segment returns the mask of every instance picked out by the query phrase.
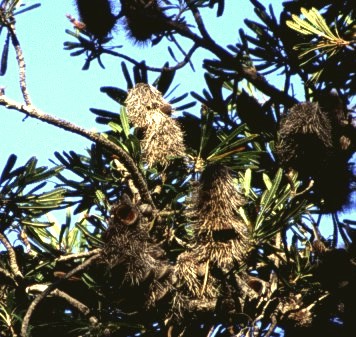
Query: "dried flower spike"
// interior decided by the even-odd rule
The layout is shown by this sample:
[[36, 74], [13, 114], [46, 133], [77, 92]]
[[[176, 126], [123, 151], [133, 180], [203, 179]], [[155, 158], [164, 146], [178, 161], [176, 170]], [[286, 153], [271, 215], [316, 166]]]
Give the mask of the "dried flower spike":
[[85, 24], [85, 29], [99, 39], [105, 38], [112, 30], [116, 22], [117, 18], [112, 12], [113, 7], [111, 0], [76, 0], [77, 7], [80, 17], [81, 21]]
[[328, 155], [333, 149], [332, 128], [327, 113], [321, 110], [318, 103], [305, 102], [296, 105], [291, 108], [281, 122], [279, 130], [279, 140], [276, 146], [276, 153], [281, 165], [288, 168], [292, 168], [298, 171], [301, 175], [306, 177], [313, 176], [322, 168]]
[[121, 0], [121, 13], [124, 18], [124, 26], [127, 32], [127, 36], [135, 42], [143, 44], [151, 40], [154, 35], [159, 36], [169, 29], [167, 22], [168, 18], [164, 13], [159, 0]]
[[172, 158], [185, 156], [185, 148], [183, 138], [183, 133], [178, 122], [170, 117], [166, 112], [168, 106], [172, 109], [169, 103], [163, 98], [161, 93], [156, 88], [144, 83], [139, 83], [134, 88], [129, 91], [126, 101], [126, 106], [128, 117], [132, 123], [136, 126], [144, 129], [144, 136], [142, 142], [142, 149], [145, 160], [150, 168], [157, 163], [166, 166]]
[[245, 224], [240, 218], [238, 214], [238, 210], [244, 203], [244, 198], [238, 191], [234, 183], [231, 173], [227, 167], [219, 164], [212, 164], [205, 168], [203, 172], [196, 193], [195, 200], [195, 227], [196, 237], [203, 251], [207, 258], [215, 262], [221, 267], [231, 266], [234, 261], [243, 261], [246, 257], [249, 245], [248, 232]]

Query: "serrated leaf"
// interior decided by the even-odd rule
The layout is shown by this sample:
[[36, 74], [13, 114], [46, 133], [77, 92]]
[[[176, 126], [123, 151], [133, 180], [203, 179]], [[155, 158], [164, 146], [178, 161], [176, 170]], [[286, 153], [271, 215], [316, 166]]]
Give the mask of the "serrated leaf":
[[[165, 71], [163, 70], [158, 80], [157, 87], [157, 88], [164, 96], [168, 90], [173, 81], [175, 75], [175, 71]], [[164, 64], [164, 67], [168, 67], [169, 66], [168, 62]]]
[[20, 222], [24, 225], [32, 227], [41, 228], [46, 228], [50, 227], [54, 225], [54, 223], [50, 222], [46, 222], [34, 220], [23, 220]]
[[14, 14], [14, 16], [20, 14], [21, 14], [34, 9], [39, 7], [42, 5], [39, 3], [35, 3], [37, 4], [30, 5], [21, 10], [16, 11]]

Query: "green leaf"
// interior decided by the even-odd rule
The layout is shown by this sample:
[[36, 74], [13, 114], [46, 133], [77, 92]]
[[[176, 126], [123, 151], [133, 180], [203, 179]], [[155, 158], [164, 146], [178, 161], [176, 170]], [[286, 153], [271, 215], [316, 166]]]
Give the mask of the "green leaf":
[[54, 225], [54, 223], [46, 221], [30, 220], [22, 220], [21, 223], [26, 226], [41, 228], [46, 228], [50, 227]]
[[126, 91], [119, 88], [113, 87], [101, 87], [100, 90], [101, 92], [105, 93], [112, 99], [116, 102], [122, 105], [125, 105], [125, 101], [127, 97], [127, 93]]
[[0, 184], [1, 184], [10, 177], [10, 174], [16, 162], [17, 158], [18, 157], [14, 154], [11, 154], [9, 157], [1, 174], [0, 180]]
[[130, 133], [130, 127], [128, 117], [126, 111], [126, 110], [123, 106], [120, 110], [120, 117], [121, 125], [123, 129], [124, 133], [126, 137], [129, 137]]
[[269, 190], [270, 190], [272, 186], [272, 182], [266, 173], [264, 173], [262, 174], [263, 180], [268, 191]]
[[243, 181], [243, 187], [245, 196], [248, 197], [250, 193], [251, 184], [252, 176], [252, 171], [249, 167], [245, 172], [244, 178]]
[[2, 76], [6, 74], [8, 61], [9, 47], [10, 38], [10, 34], [8, 31], [5, 41], [1, 58], [0, 71], [0, 76]]

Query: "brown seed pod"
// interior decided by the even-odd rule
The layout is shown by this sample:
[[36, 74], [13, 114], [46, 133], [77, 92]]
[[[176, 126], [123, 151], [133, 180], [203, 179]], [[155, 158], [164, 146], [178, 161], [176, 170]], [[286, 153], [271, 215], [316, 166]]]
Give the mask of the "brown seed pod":
[[124, 17], [124, 25], [127, 31], [127, 36], [135, 42], [143, 44], [152, 39], [153, 35], [159, 35], [163, 33], [168, 29], [167, 22], [168, 18], [164, 13], [159, 0], [121, 0], [121, 13]]
[[81, 21], [85, 24], [85, 28], [89, 33], [93, 34], [96, 38], [101, 39], [105, 38], [112, 30], [116, 22], [117, 18], [112, 12], [113, 8], [111, 0], [76, 0], [77, 7]]
[[178, 122], [164, 114], [160, 110], [156, 110], [151, 113], [152, 121], [148, 128], [145, 131], [144, 137], [141, 143], [144, 159], [147, 163], [149, 167], [153, 167], [156, 163], [166, 167], [172, 159], [185, 156], [185, 147], [183, 137], [183, 133]]
[[211, 164], [206, 167], [201, 176], [200, 181], [195, 187], [193, 194], [193, 204], [194, 214], [192, 218], [197, 241], [203, 255], [214, 264], [220, 268], [225, 269], [232, 268], [236, 261], [240, 262], [245, 260], [247, 256], [249, 247], [249, 236], [247, 228], [245, 224], [238, 213], [238, 209], [245, 204], [245, 198], [239, 192], [229, 169], [221, 164]]
[[279, 139], [275, 147], [277, 158], [283, 167], [296, 169], [302, 177], [307, 177], [316, 175], [322, 168], [329, 155], [333, 150], [333, 144], [332, 129], [330, 120], [325, 112], [321, 110], [318, 103], [303, 102], [292, 107], [281, 121], [279, 129]]

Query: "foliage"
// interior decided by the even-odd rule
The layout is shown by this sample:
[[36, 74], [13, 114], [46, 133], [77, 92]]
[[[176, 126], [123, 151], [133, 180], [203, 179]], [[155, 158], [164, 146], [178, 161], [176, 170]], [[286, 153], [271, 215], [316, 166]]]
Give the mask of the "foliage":
[[[15, 49], [21, 78], [20, 85], [25, 103], [17, 103], [1, 94], [0, 104], [90, 139], [93, 143], [84, 154], [75, 151], [55, 152], [51, 168], [38, 166], [36, 157], [21, 166], [16, 166], [16, 154], [9, 157], [0, 176], [0, 240], [3, 250], [0, 254], [0, 336], [133, 336], [278, 336], [281, 328], [285, 336], [346, 336], [348, 331], [356, 331], [354, 318], [356, 281], [355, 257], [356, 223], [352, 220], [340, 220], [338, 213], [347, 207], [354, 180], [350, 163], [356, 144], [355, 129], [349, 109], [355, 93], [355, 36], [354, 11], [348, 0], [341, 7], [332, 2], [295, 0], [284, 3], [279, 20], [271, 5], [268, 10], [258, 1], [252, 0], [258, 20], [245, 19], [247, 30], [240, 28], [240, 39], [225, 48], [211, 38], [203, 20], [206, 11], [224, 17], [225, 0], [148, 1], [144, 0], [94, 1], [91, 6], [101, 6], [98, 16], [77, 0], [81, 18], [68, 17], [75, 30], [66, 30], [71, 40], [63, 43], [73, 57], [85, 57], [83, 69], [89, 71], [91, 62], [95, 60], [104, 68], [101, 57], [104, 53], [120, 60], [126, 85], [99, 88], [102, 93], [117, 103], [119, 114], [96, 107], [90, 109], [99, 124], [106, 126], [106, 131], [98, 135], [39, 111], [29, 103], [20, 43], [16, 34], [14, 16], [37, 7], [22, 5], [20, 1], [4, 0], [0, 6], [1, 29], [6, 31], [0, 73], [5, 74], [11, 44]], [[114, 24], [128, 29], [128, 38], [143, 46], [167, 43], [167, 59], [172, 58], [177, 64], [153, 67], [117, 51], [122, 46], [112, 46], [115, 36]], [[184, 66], [193, 68], [192, 56], [198, 48], [209, 52], [202, 65], [206, 87], [202, 93], [192, 92], [175, 97], [175, 73]], [[291, 95], [294, 81], [302, 81], [306, 92], [302, 103]], [[332, 219], [333, 234], [326, 238], [319, 231], [329, 213]], [[269, 76], [277, 71], [284, 77], [283, 91], [272, 85]], [[193, 43], [188, 51], [181, 46], [181, 37]], [[112, 12], [114, 2], [122, 10], [115, 16]], [[149, 73], [158, 73], [154, 81], [149, 81]], [[184, 61], [177, 61], [179, 52]]]

